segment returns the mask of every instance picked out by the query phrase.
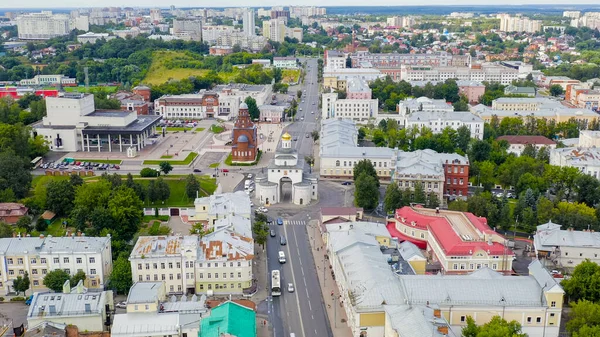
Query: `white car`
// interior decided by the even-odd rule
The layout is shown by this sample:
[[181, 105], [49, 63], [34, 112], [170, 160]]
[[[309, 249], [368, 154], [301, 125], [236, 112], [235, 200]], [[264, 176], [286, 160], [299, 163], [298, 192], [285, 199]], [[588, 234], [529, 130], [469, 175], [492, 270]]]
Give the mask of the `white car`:
[[259, 211], [265, 213], [269, 212], [268, 211], [268, 209], [266, 207], [262, 206], [258, 208]]
[[314, 111], [311, 111], [311, 114], [314, 114]]
[[246, 189], [245, 192], [247, 195], [250, 195], [251, 191], [248, 189]]
[[288, 283], [288, 291], [289, 293], [293, 293], [295, 290], [294, 285], [292, 283]]
[[123, 309], [126, 309], [127, 305], [127, 302], [121, 301], [123, 302], [118, 302], [115, 306], [115, 307]]
[[248, 179], [252, 179], [253, 178], [253, 174], [248, 174], [247, 177]]

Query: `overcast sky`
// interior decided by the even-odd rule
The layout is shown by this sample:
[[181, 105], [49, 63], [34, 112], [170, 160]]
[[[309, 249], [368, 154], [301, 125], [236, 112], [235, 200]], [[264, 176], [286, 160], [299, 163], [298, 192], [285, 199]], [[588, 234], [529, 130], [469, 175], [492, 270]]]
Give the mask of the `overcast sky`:
[[16, 1], [2, 0], [0, 3], [0, 8], [46, 8], [53, 7], [57, 8], [74, 7], [97, 7], [116, 6], [121, 7], [125, 6], [134, 7], [157, 7], [166, 8], [172, 5], [179, 7], [210, 7], [214, 6], [225, 7], [237, 7], [241, 6], [264, 7], [269, 7], [275, 5], [282, 5], [286, 6], [290, 5], [341, 6], [363, 6], [367, 5], [378, 6], [427, 5], [499, 5], [540, 4], [547, 4], [556, 5], [563, 4], [567, 6], [577, 4], [598, 4], [598, 0], [576, 0], [572, 1], [560, 0], [500, 0], [492, 1], [470, 0], [454, 0], [450, 1], [434, 0], [429, 1], [417, 0], [391, 1], [393, 0], [373, 0], [369, 1], [361, 0], [340, 0], [334, 1], [312, 0], [288, 0], [284, 1], [270, 0], [221, 0], [216, 3], [211, 1], [185, 0], [91, 0], [84, 1], [78, 0], [56, 0], [52, 1], [42, 0], [34, 0]]

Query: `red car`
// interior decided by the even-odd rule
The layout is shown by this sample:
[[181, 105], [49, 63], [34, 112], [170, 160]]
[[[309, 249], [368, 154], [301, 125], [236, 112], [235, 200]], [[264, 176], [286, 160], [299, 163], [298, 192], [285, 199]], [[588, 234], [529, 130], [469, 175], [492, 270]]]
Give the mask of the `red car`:
[[222, 172], [226, 173], [230, 171], [227, 169], [222, 169]]

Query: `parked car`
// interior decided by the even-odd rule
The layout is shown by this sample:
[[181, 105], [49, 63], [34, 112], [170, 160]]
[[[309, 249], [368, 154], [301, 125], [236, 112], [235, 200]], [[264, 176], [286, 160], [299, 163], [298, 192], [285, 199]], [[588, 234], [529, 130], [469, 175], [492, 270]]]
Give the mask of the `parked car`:
[[127, 302], [123, 301], [119, 302], [114, 306], [117, 308], [126, 309], [127, 305]]
[[341, 184], [347, 186], [352, 184], [352, 182], [348, 181], [344, 181], [346, 182], [342, 182]]
[[248, 174], [247, 177], [248, 179], [252, 179], [253, 178], [253, 174]]
[[287, 241], [285, 237], [284, 236], [280, 236], [280, 245], [286, 245], [287, 243]]

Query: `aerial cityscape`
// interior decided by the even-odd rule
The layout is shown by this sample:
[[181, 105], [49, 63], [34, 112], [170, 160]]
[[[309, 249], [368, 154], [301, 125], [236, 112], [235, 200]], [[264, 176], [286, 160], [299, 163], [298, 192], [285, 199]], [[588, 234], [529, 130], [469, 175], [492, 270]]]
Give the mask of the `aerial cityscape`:
[[84, 4], [67, 0], [50, 3], [35, 0], [0, 5], [0, 174], [0, 336], [43, 337], [600, 337], [600, 4], [588, 0], [570, 4], [545, 4], [537, 0], [487, 4], [469, 1], [394, 4], [354, 2], [281, 4], [228, 1], [216, 4], [94, 1]]

